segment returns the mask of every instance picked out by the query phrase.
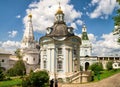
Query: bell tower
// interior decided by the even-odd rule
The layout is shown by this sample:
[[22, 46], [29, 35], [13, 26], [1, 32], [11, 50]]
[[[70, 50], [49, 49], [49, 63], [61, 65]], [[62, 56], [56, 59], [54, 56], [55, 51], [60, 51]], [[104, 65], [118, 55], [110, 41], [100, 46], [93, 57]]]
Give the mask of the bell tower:
[[82, 36], [81, 37], [82, 41], [82, 45], [80, 47], [80, 56], [91, 56], [92, 50], [92, 46], [89, 40], [87, 33], [87, 29], [85, 25], [85, 23], [82, 28]]
[[35, 48], [35, 44], [33, 31], [32, 18], [32, 14], [29, 14], [28, 17], [27, 25], [25, 30], [24, 33], [22, 41], [21, 46], [22, 49], [27, 48]]

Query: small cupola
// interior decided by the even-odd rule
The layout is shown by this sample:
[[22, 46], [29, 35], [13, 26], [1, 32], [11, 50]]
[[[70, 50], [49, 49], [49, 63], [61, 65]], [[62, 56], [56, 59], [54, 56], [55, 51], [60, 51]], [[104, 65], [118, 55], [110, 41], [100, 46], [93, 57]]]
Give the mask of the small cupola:
[[82, 28], [82, 40], [89, 40], [87, 33], [87, 29], [85, 25], [85, 23]]
[[62, 10], [61, 9], [60, 3], [59, 2], [59, 7], [55, 15], [55, 22], [64, 22], [64, 14]]
[[82, 32], [87, 32], [87, 30], [85, 24], [82, 26]]

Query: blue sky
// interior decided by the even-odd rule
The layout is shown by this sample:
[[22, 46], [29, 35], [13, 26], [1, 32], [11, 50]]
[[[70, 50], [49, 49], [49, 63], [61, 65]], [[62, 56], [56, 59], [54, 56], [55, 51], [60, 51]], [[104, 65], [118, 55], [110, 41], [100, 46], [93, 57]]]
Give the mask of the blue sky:
[[[58, 8], [58, 2], [62, 3], [61, 4], [61, 7], [66, 16], [65, 15], [65, 20], [68, 25], [74, 27], [76, 35], [81, 35], [81, 26], [83, 22], [85, 23], [90, 40], [93, 45], [93, 54], [98, 55], [100, 55], [104, 53], [98, 54], [97, 52], [99, 51], [99, 47], [103, 47], [105, 49], [101, 52], [106, 52], [106, 50], [110, 53], [114, 51], [116, 51], [118, 55], [119, 46], [114, 41], [115, 38], [113, 37], [111, 33], [114, 27], [114, 22], [112, 18], [116, 13], [115, 14], [117, 7], [118, 9], [118, 5], [115, 1], [117, 0], [0, 0], [0, 31], [1, 29], [0, 36], [0, 48], [8, 50], [16, 49], [16, 48], [20, 47], [20, 42], [21, 42], [25, 27], [27, 18], [27, 15], [30, 11], [30, 9], [33, 16], [33, 25], [35, 37], [37, 40], [42, 36], [45, 34], [46, 27], [48, 27], [52, 25], [54, 21], [54, 15]], [[114, 47], [111, 45], [110, 44], [112, 43], [117, 45]], [[100, 45], [104, 45], [104, 47], [102, 46]], [[113, 38], [112, 40], [110, 39]], [[107, 42], [110, 41], [109, 43]]]

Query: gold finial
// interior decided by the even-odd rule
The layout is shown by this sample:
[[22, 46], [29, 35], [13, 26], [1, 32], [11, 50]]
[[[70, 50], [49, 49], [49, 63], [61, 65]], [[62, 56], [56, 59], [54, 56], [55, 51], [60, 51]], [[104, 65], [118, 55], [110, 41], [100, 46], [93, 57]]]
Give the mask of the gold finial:
[[59, 8], [56, 14], [63, 14], [63, 11], [61, 10], [60, 1], [59, 4]]
[[59, 9], [61, 9], [60, 2], [59, 3]]
[[28, 17], [32, 18], [32, 15], [30, 10]]

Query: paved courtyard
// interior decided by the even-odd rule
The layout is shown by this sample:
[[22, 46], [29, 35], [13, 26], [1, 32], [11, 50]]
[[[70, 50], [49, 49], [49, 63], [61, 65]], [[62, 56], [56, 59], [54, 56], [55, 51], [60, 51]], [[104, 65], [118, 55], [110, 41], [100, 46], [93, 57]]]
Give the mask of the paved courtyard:
[[120, 73], [115, 75], [114, 75], [108, 78], [101, 81], [92, 83], [82, 84], [63, 84], [58, 86], [61, 87], [120, 87]]

